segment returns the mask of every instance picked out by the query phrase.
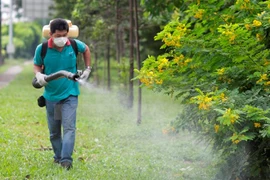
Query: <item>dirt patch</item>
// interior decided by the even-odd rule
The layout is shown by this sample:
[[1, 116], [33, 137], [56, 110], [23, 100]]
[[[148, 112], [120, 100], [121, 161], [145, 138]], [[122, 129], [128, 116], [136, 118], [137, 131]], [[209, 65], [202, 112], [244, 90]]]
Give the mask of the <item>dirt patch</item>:
[[16, 75], [20, 73], [23, 69], [21, 66], [17, 65], [12, 67], [11, 67], [6, 71], [4, 73], [0, 74], [0, 88], [7, 86], [16, 76]]

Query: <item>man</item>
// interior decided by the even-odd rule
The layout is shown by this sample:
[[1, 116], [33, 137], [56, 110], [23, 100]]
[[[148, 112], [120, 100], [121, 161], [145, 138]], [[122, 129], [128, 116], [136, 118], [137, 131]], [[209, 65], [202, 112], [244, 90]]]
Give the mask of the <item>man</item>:
[[[58, 18], [50, 22], [50, 37], [48, 40], [48, 46], [46, 56], [42, 59], [41, 54], [42, 44], [38, 45], [35, 52], [34, 60], [34, 72], [38, 83], [45, 88], [43, 95], [45, 99], [48, 126], [50, 135], [50, 140], [54, 153], [54, 162], [59, 164], [68, 170], [72, 167], [72, 161], [73, 163], [72, 154], [74, 149], [76, 124], [76, 111], [78, 103], [79, 87], [78, 82], [73, 81], [66, 78], [62, 78], [47, 82], [44, 79], [45, 76], [56, 72], [60, 70], [65, 70], [75, 74], [77, 70], [76, 55], [68, 37], [69, 26], [66, 20]], [[80, 77], [80, 79], [86, 80], [91, 72], [90, 62], [91, 64], [89, 47], [84, 43], [76, 39], [76, 41], [78, 52], [82, 53], [85, 65], [85, 69]], [[63, 128], [63, 136], [61, 132], [61, 128]]]

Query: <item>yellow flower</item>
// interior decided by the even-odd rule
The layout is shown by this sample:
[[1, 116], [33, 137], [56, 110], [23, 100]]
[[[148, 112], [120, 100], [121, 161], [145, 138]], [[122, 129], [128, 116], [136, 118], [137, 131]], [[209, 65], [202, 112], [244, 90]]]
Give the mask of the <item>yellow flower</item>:
[[260, 13], [259, 12], [258, 17], [261, 18], [265, 13], [265, 11], [264, 11]]
[[202, 19], [204, 11], [204, 9], [197, 9], [199, 10], [195, 13], [194, 17], [198, 19]]
[[226, 114], [231, 114], [231, 108], [229, 108], [226, 110]]
[[261, 126], [261, 124], [259, 123], [254, 123], [254, 127], [256, 128], [260, 128]]
[[234, 33], [232, 36], [231, 34], [229, 41], [232, 43], [234, 43], [234, 41], [236, 37], [236, 35]]
[[251, 26], [249, 24], [245, 24], [245, 26], [247, 30], [251, 30]]
[[161, 62], [165, 64], [169, 63], [168, 62], [168, 59], [164, 58], [160, 60], [162, 61]]
[[224, 93], [222, 93], [221, 92], [220, 97], [223, 103], [224, 102], [228, 99], [226, 98]]
[[268, 80], [267, 74], [263, 74], [261, 77], [262, 80]]
[[232, 141], [234, 144], [237, 144], [241, 141], [237, 139]]
[[231, 115], [230, 120], [233, 125], [239, 117], [238, 115]]
[[147, 73], [147, 76], [151, 76], [150, 77], [154, 75], [153, 71], [151, 71]]
[[259, 41], [263, 40], [263, 35], [262, 35], [258, 33], [256, 35], [257, 40]]
[[212, 98], [206, 97], [204, 98], [204, 102], [211, 102], [212, 100]]
[[220, 126], [216, 124], [214, 126], [215, 132], [216, 134], [219, 130], [219, 128]]
[[231, 31], [227, 30], [225, 31], [221, 34], [225, 34], [225, 37], [226, 35], [229, 39], [230, 43], [232, 43], [233, 44], [236, 37], [235, 33], [233, 32], [235, 31]]
[[259, 21], [257, 20], [254, 20], [253, 23], [254, 26], [259, 27], [263, 24]]
[[148, 78], [142, 78], [140, 79], [141, 83], [142, 83], [149, 87], [151, 86], [152, 82], [152, 80]]
[[256, 82], [259, 83], [263, 81], [267, 81], [268, 79], [267, 74], [262, 74], [264, 75], [261, 75], [260, 79]]
[[179, 24], [176, 29], [179, 33], [181, 35], [179, 36], [184, 36], [186, 31], [187, 31], [187, 29], [185, 25], [186, 24]]
[[185, 65], [192, 61], [193, 60], [189, 58], [187, 59], [186, 59], [184, 63]]
[[218, 76], [219, 75], [223, 75], [225, 71], [225, 68], [220, 68], [222, 69], [217, 69]]
[[264, 59], [264, 66], [270, 65], [269, 64], [269, 60], [268, 59]]
[[155, 80], [156, 84], [162, 84], [163, 82], [162, 78], [161, 80], [156, 80], [158, 79]]
[[234, 114], [229, 107], [224, 114], [223, 117], [231, 121], [229, 122], [232, 124], [234, 124], [235, 123], [238, 118], [239, 120], [239, 115], [238, 114]]
[[201, 109], [205, 110], [209, 109], [209, 105], [203, 102], [202, 101], [199, 105], [199, 109]]
[[167, 46], [174, 46], [175, 44], [175, 42], [173, 40], [172, 34], [170, 33], [166, 33], [162, 40]]
[[201, 109], [205, 110], [209, 109], [210, 105], [211, 107], [211, 102], [213, 98], [212, 98], [205, 96], [199, 96], [198, 99], [200, 101], [199, 104], [199, 109]]
[[168, 59], [164, 58], [163, 58], [159, 60], [160, 64], [159, 63], [158, 68], [159, 72], [163, 72], [163, 68], [166, 67], [164, 68], [168, 67], [169, 64]]
[[184, 55], [182, 54], [179, 56], [175, 56], [173, 60], [175, 63], [179, 63], [178, 62], [183, 60], [184, 59]]
[[265, 86], [269, 86], [270, 85], [270, 81], [268, 81], [264, 83]]

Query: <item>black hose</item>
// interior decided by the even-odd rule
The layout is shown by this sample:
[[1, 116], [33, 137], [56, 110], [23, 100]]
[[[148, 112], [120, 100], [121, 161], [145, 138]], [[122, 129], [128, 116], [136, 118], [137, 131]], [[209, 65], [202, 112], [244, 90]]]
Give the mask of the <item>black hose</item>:
[[[75, 79], [79, 78], [79, 75], [75, 74], [72, 73], [64, 70], [60, 70], [62, 71], [59, 71], [55, 73], [45, 76], [44, 80], [47, 82], [60, 78], [63, 78], [64, 77], [74, 81], [78, 81]], [[42, 87], [37, 81], [36, 77], [35, 77], [32, 82], [33, 87], [38, 88], [42, 88]]]

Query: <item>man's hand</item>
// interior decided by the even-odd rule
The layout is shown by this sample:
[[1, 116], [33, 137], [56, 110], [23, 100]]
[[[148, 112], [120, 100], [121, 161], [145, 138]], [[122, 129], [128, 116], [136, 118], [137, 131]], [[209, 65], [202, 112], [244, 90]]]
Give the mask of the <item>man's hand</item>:
[[86, 81], [88, 78], [90, 74], [91, 70], [91, 69], [88, 68], [84, 70], [82, 76], [81, 74], [80, 78], [82, 81]]
[[40, 86], [46, 86], [47, 84], [47, 82], [45, 80], [46, 75], [39, 72], [37, 72], [35, 78], [36, 76], [37, 82]]

